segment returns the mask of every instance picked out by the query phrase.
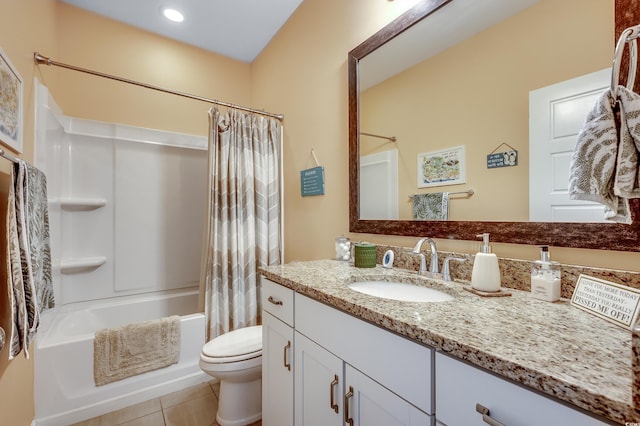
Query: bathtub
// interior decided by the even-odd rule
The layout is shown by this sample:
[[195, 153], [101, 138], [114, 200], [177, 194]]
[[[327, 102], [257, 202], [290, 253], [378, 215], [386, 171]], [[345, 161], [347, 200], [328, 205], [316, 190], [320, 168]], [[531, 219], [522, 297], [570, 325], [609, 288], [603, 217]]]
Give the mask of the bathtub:
[[[34, 344], [35, 392], [35, 418], [32, 424], [47, 426], [68, 425], [210, 380], [211, 378], [200, 370], [198, 363], [204, 340], [205, 319], [203, 313], [196, 313], [198, 291], [191, 289], [115, 298], [67, 305], [45, 312]], [[181, 315], [180, 359], [178, 364], [98, 387], [94, 385], [93, 370], [93, 341], [96, 330], [165, 317], [171, 315]]]

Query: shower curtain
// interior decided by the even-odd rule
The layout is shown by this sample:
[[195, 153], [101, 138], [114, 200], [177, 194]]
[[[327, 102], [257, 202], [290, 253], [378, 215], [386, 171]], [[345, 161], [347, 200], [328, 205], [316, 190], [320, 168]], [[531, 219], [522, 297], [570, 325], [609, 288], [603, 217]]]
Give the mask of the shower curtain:
[[206, 317], [206, 341], [232, 330], [261, 323], [260, 290], [257, 273], [257, 267], [278, 264], [281, 260], [281, 207], [280, 144], [282, 128], [277, 120], [232, 109], [223, 114], [216, 108], [209, 109], [209, 143], [207, 207], [200, 285], [201, 305], [204, 309]]

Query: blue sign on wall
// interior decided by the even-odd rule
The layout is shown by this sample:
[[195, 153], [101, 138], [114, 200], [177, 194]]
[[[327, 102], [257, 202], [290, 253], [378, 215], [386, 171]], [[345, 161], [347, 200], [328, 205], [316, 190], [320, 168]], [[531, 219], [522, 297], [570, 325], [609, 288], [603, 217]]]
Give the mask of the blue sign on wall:
[[324, 168], [320, 166], [313, 168], [300, 171], [301, 187], [301, 196], [307, 196], [324, 195]]

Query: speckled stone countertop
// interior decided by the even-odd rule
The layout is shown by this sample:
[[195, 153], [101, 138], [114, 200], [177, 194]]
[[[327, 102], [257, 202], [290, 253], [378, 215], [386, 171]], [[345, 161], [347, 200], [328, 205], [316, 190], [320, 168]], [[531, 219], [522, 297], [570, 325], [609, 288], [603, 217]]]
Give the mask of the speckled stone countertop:
[[[574, 307], [565, 299], [555, 303], [544, 302], [531, 297], [529, 292], [509, 289], [512, 297], [481, 297], [464, 290], [463, 283], [432, 280], [418, 276], [415, 272], [397, 268], [387, 269], [378, 265], [374, 268], [357, 268], [348, 262], [332, 260], [318, 260], [261, 268], [260, 273], [270, 280], [374, 324], [496, 373], [502, 376], [601, 416], [613, 422], [620, 423], [640, 421], [640, 413], [634, 409], [632, 401], [632, 336], [631, 332]], [[403, 302], [373, 297], [348, 289], [349, 283], [373, 278], [385, 280], [399, 279], [421, 285], [428, 285], [455, 296], [453, 301], [434, 303]]]

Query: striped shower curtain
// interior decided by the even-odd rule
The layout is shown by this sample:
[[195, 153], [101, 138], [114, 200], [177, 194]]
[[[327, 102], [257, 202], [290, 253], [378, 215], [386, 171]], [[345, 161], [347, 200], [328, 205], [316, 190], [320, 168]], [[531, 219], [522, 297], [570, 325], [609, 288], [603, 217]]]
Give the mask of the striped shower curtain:
[[257, 267], [277, 264], [281, 262], [280, 143], [282, 128], [277, 120], [253, 114], [245, 114], [233, 108], [222, 114], [216, 107], [209, 110], [209, 143], [207, 207], [200, 285], [200, 294], [206, 317], [206, 341], [228, 331], [261, 323], [260, 289], [257, 272]]

